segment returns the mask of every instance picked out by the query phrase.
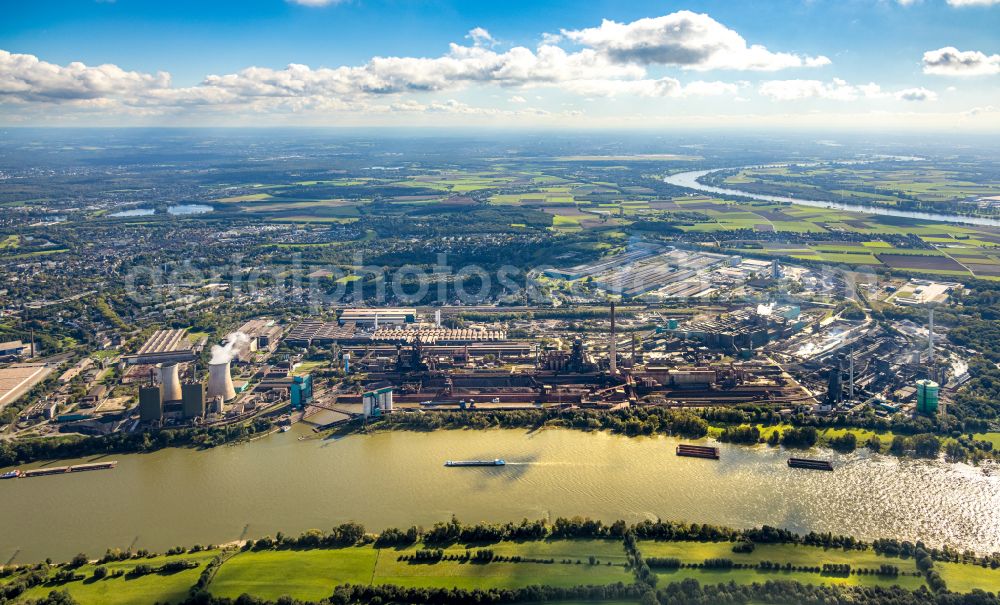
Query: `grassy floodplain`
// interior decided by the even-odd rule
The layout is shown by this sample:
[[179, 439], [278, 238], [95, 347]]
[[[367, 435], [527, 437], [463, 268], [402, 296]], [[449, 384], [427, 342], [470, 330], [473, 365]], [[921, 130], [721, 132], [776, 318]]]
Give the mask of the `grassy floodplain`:
[[957, 592], [969, 592], [976, 589], [994, 593], [1000, 593], [1000, 570], [988, 569], [977, 566], [943, 562], [935, 564], [937, 569], [951, 590]]
[[784, 565], [821, 567], [825, 564], [849, 564], [854, 569], [877, 569], [883, 564], [895, 565], [905, 574], [891, 579], [875, 575], [854, 575], [838, 576], [799, 571], [764, 571], [753, 569], [725, 570], [696, 569], [656, 570], [662, 584], [693, 578], [704, 584], [713, 584], [731, 581], [743, 584], [778, 579], [796, 581], [805, 584], [837, 584], [867, 586], [887, 586], [898, 585], [909, 590], [915, 590], [925, 585], [924, 579], [917, 573], [914, 560], [883, 556], [871, 551], [858, 551], [787, 544], [758, 544], [752, 553], [736, 553], [732, 551], [733, 544], [728, 542], [669, 542], [641, 541], [638, 546], [644, 557], [677, 558], [684, 563], [700, 563], [707, 559], [720, 558], [731, 559], [734, 563], [755, 564], [767, 561]]
[[[285, 594], [304, 600], [315, 600], [329, 595], [333, 586], [339, 583], [366, 584], [391, 584], [410, 587], [451, 588], [515, 588], [539, 584], [567, 587], [590, 584], [632, 583], [633, 575], [625, 566], [626, 559], [622, 543], [614, 540], [556, 540], [531, 542], [506, 542], [485, 546], [501, 556], [518, 556], [545, 559], [554, 558], [557, 564], [492, 562], [487, 564], [443, 560], [437, 563], [421, 563], [399, 560], [400, 556], [413, 555], [420, 547], [378, 549], [372, 546], [332, 549], [268, 551], [239, 553], [224, 564], [210, 586], [210, 591], [217, 596], [236, 597], [245, 592], [264, 598], [275, 599]], [[462, 545], [452, 545], [443, 549], [446, 555], [461, 555], [471, 550]], [[589, 556], [595, 556], [600, 564], [589, 565]], [[571, 559], [574, 563], [560, 563], [564, 559]]]
[[[371, 543], [352, 546], [320, 548], [213, 549], [169, 556], [154, 555], [106, 563], [108, 578], [96, 579], [93, 572], [98, 566], [92, 562], [73, 569], [74, 579], [61, 582], [51, 580], [21, 593], [16, 602], [42, 598], [54, 590], [64, 590], [82, 605], [120, 605], [179, 602], [185, 598], [214, 558], [222, 561], [213, 574], [205, 574], [208, 591], [215, 596], [233, 598], [246, 594], [273, 601], [285, 595], [304, 601], [317, 601], [329, 597], [337, 585], [373, 586], [392, 585], [407, 588], [514, 589], [538, 585], [558, 587], [629, 585], [636, 581], [636, 568], [629, 565], [628, 539], [612, 538], [547, 539], [487, 543], [481, 544], [417, 545], [378, 547]], [[746, 585], [774, 580], [794, 581], [801, 584], [920, 589], [928, 585], [913, 558], [882, 555], [868, 549], [827, 548], [791, 543], [758, 543], [751, 553], [733, 552], [734, 542], [639, 540], [634, 546], [646, 563], [654, 559], [675, 559], [682, 564], [676, 570], [652, 566], [659, 587], [693, 578], [703, 585], [733, 583]], [[937, 562], [934, 566], [952, 592], [1000, 591], [1000, 571], [972, 564]], [[141, 564], [154, 567], [183, 560], [196, 566], [176, 573], [159, 572], [132, 578], [129, 572]], [[706, 560], [728, 559], [739, 568], [710, 569]], [[850, 565], [851, 573], [836, 574], [819, 571], [826, 565]], [[873, 573], [885, 564], [897, 567], [898, 577], [881, 576]], [[439, 548], [440, 559], [421, 559], [417, 552]], [[756, 568], [763, 562], [794, 569], [764, 570]], [[476, 553], [488, 548], [492, 561], [477, 561]], [[17, 573], [0, 578], [0, 586], [17, 581]], [[58, 569], [48, 570], [51, 579]]]
[[[104, 565], [110, 574], [107, 578], [99, 580], [93, 578], [93, 572], [97, 565], [89, 564], [79, 568], [76, 573], [84, 575], [86, 579], [64, 583], [50, 582], [31, 588], [22, 595], [20, 601], [43, 598], [53, 590], [66, 590], [81, 604], [106, 605], [133, 605], [157, 602], [176, 602], [184, 598], [210, 560], [220, 553], [216, 550], [207, 550], [202, 552], [171, 556], [161, 556], [108, 563]], [[128, 577], [127, 573], [140, 564], [156, 567], [168, 562], [182, 560], [197, 562], [198, 567], [174, 573], [155, 573], [135, 578]], [[112, 577], [115, 571], [126, 572], [124, 576]]]

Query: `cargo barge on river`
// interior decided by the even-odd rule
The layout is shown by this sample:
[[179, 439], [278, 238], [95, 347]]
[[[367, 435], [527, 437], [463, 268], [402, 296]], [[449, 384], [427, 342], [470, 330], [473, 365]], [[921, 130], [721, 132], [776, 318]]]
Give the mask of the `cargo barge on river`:
[[833, 471], [834, 468], [831, 462], [827, 460], [796, 458], [788, 458], [788, 466], [792, 468], [798, 468], [812, 470]]
[[676, 455], [679, 456], [719, 460], [720, 456], [719, 448], [710, 446], [701, 446], [695, 445], [681, 444], [676, 446]]
[[13, 477], [8, 477], [5, 473], [4, 478], [26, 478], [73, 473], [88, 471], [112, 469], [116, 467], [118, 463], [117, 461], [110, 461], [106, 462], [89, 463], [74, 465], [43, 468], [23, 471], [10, 471], [17, 474]]
[[449, 460], [445, 462], [445, 466], [450, 467], [463, 467], [502, 466], [506, 465], [505, 460], [499, 458], [492, 460], [478, 460], [456, 461]]

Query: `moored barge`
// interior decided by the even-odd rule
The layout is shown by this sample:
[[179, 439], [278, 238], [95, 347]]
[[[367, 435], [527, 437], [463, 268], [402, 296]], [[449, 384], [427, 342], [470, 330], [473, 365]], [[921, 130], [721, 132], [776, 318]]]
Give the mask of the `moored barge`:
[[684, 444], [676, 445], [676, 455], [680, 456], [719, 460], [720, 456], [719, 448], [710, 446], [703, 446]]
[[813, 470], [833, 471], [834, 468], [831, 462], [827, 460], [808, 459], [800, 458], [788, 458], [788, 466], [792, 468], [799, 468]]

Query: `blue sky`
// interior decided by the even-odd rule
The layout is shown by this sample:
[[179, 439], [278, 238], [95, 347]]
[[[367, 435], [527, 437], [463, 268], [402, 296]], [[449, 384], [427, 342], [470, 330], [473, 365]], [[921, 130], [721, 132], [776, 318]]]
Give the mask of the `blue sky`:
[[[36, 0], [0, 3], [0, 124], [184, 125], [211, 124], [254, 125], [492, 125], [513, 120], [528, 125], [567, 127], [685, 127], [711, 124], [799, 128], [822, 126], [1000, 130], [1000, 4], [995, 0], [815, 0], [780, 2], [443, 1], [351, 0], [310, 7], [287, 0], [226, 1]], [[371, 61], [377, 57], [396, 57], [395, 63]]]

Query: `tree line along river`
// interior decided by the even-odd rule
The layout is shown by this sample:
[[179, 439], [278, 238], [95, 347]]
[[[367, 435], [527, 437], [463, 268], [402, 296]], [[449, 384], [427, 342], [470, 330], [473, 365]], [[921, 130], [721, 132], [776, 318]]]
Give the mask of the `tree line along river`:
[[[789, 451], [762, 445], [752, 447], [721, 444], [721, 462], [675, 456], [676, 439], [661, 436], [640, 438], [567, 429], [409, 432], [402, 431], [350, 436], [335, 440], [297, 439], [312, 434], [303, 426], [253, 442], [207, 450], [167, 449], [147, 454], [115, 455], [120, 464], [112, 470], [0, 481], [4, 528], [0, 535], [0, 561], [64, 560], [81, 551], [96, 556], [109, 547], [163, 550], [178, 545], [221, 543], [242, 538], [327, 528], [352, 519], [373, 530], [431, 524], [456, 516], [465, 522], [518, 520], [583, 515], [609, 521], [663, 518], [744, 528], [768, 524], [803, 533], [811, 530], [853, 535], [860, 538], [893, 537], [992, 552], [1000, 548], [1000, 477], [989, 477], [973, 466], [922, 460], [900, 460], [863, 451], [843, 456], [826, 450], [813, 454], [834, 459], [835, 473], [788, 469]], [[494, 459], [507, 459], [503, 467], [446, 468], [448, 459]]]

